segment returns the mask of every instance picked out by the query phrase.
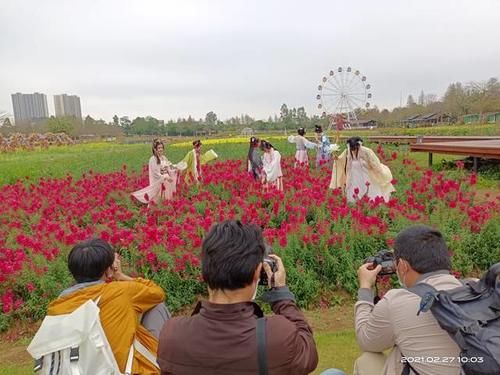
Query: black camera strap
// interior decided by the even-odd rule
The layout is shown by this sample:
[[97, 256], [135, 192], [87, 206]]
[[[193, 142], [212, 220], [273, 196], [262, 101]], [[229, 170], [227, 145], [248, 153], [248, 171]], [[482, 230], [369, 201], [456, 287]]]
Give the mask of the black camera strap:
[[259, 370], [259, 375], [267, 375], [268, 373], [267, 359], [266, 342], [266, 317], [261, 317], [256, 320], [257, 349]]

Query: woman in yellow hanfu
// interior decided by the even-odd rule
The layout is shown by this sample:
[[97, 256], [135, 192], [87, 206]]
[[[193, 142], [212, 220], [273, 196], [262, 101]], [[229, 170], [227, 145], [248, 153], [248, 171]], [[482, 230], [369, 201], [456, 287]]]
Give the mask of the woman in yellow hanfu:
[[390, 198], [391, 193], [395, 190], [391, 182], [393, 179], [391, 171], [386, 165], [382, 164], [374, 152], [369, 148], [362, 146], [362, 140], [358, 137], [352, 137], [347, 140], [347, 148], [338, 158], [334, 158], [330, 187], [331, 189], [342, 188], [347, 198], [348, 202], [354, 202], [366, 195], [370, 200], [380, 196], [387, 202]]
[[193, 141], [193, 149], [186, 155], [182, 161], [187, 165], [186, 169], [184, 171], [184, 181], [188, 184], [199, 183], [202, 177], [202, 171], [201, 166], [217, 158], [218, 156], [212, 149], [201, 155], [201, 149], [202, 143], [199, 139], [195, 141]]

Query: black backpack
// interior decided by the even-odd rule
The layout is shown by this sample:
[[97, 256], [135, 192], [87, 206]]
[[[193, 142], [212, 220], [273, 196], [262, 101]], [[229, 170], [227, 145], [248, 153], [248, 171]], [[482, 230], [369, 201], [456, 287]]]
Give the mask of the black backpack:
[[430, 310], [442, 329], [446, 330], [461, 349], [460, 360], [462, 368], [466, 375], [500, 375], [500, 262], [491, 267], [487, 273], [478, 281], [466, 281], [463, 286], [450, 290], [438, 291], [433, 287], [425, 283], [418, 283], [407, 289], [422, 298], [417, 315]]

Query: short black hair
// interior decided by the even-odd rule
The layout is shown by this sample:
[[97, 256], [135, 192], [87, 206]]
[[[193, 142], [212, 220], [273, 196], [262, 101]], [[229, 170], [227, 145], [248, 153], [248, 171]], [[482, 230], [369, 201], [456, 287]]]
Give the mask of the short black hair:
[[202, 275], [204, 280], [212, 290], [235, 290], [243, 288], [251, 284], [253, 280], [254, 274], [259, 264], [263, 261], [265, 249], [265, 245], [261, 228], [254, 224], [243, 224], [238, 220], [227, 220], [214, 225], [206, 235], [203, 241], [201, 255]]
[[78, 283], [96, 281], [100, 279], [108, 268], [112, 266], [115, 257], [113, 248], [105, 241], [98, 238], [93, 238], [80, 243], [73, 247], [68, 256], [68, 268], [75, 279]]
[[299, 135], [304, 136], [306, 132], [304, 127], [303, 129], [302, 127], [297, 130], [297, 131]]
[[400, 232], [397, 236], [394, 243], [394, 253], [396, 261], [400, 259], [406, 260], [415, 271], [422, 274], [439, 270], [451, 270], [451, 259], [447, 245], [442, 235], [439, 231], [424, 225], [414, 225]]

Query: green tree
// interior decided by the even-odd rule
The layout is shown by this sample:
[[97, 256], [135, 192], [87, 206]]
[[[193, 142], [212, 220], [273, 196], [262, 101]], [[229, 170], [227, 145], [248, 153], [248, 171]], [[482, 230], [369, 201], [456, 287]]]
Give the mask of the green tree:
[[289, 119], [289, 111], [287, 106], [285, 103], [281, 105], [280, 111], [280, 119], [283, 123], [284, 122]]
[[57, 118], [53, 116], [51, 116], [47, 122], [47, 125], [49, 132], [56, 133], [65, 133], [69, 135], [73, 130], [74, 129], [74, 125], [70, 118], [64, 117]]
[[119, 118], [116, 114], [113, 117], [113, 124], [114, 126], [118, 126], [120, 125]]
[[212, 125], [212, 126], [217, 124], [217, 115], [212, 111], [211, 111], [207, 113], [205, 117], [205, 123], [208, 125]]
[[445, 110], [450, 113], [456, 116], [461, 116], [472, 112], [472, 101], [471, 96], [468, 91], [464, 88], [460, 82], [450, 84], [443, 98], [443, 102]]
[[123, 129], [126, 134], [130, 134], [131, 130], [131, 127], [132, 123], [128, 117], [129, 116], [124, 116], [119, 118], [119, 124]]

